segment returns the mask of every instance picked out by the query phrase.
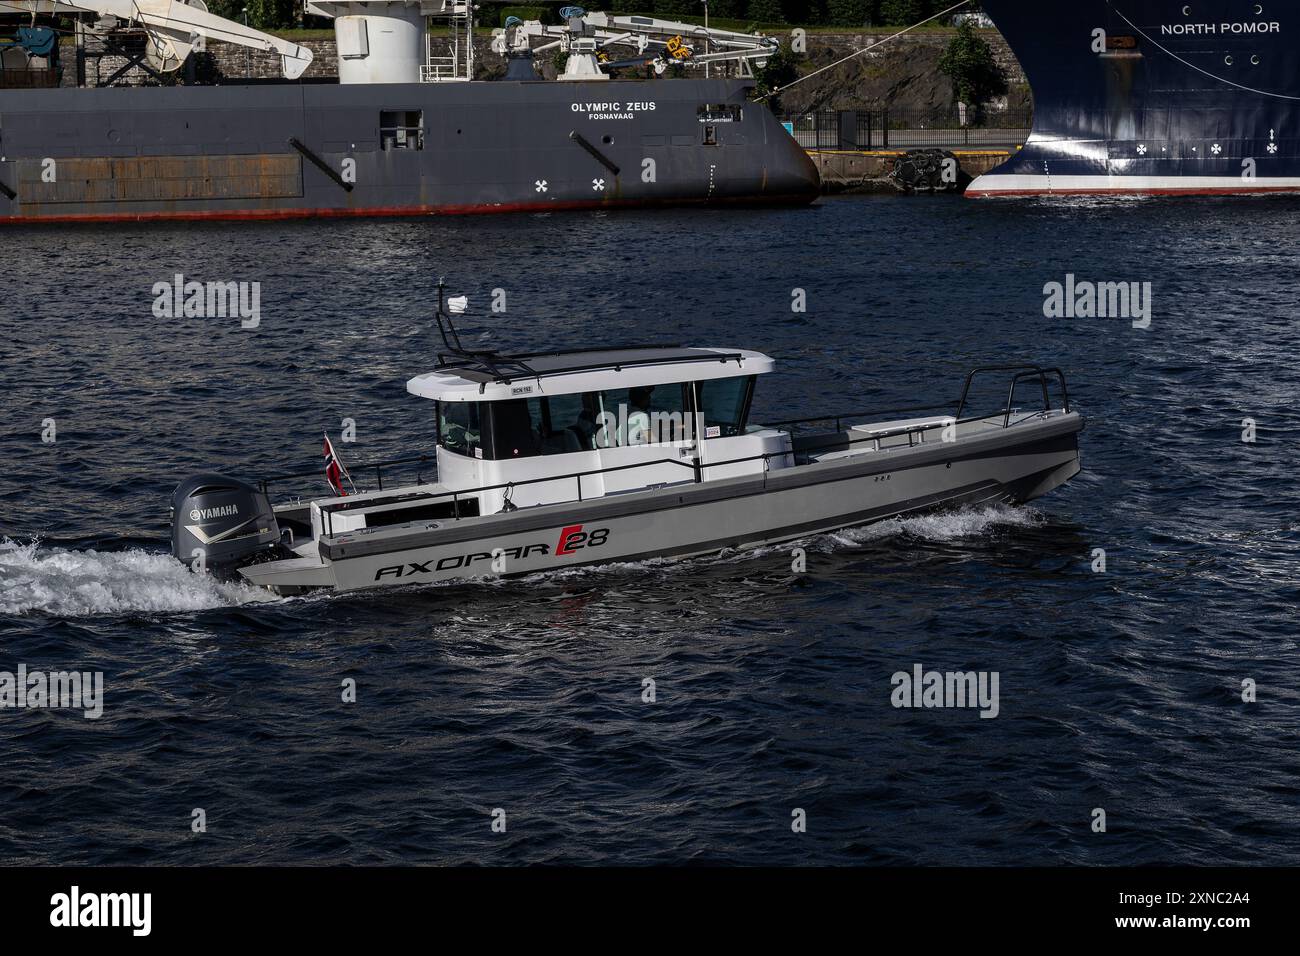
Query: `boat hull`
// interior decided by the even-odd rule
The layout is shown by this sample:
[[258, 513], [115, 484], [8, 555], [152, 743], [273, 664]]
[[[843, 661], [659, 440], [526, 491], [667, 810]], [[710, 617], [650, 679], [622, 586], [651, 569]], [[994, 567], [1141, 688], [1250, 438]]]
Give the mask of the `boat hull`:
[[1007, 162], [973, 181], [966, 194], [972, 197], [1096, 194], [1147, 196], [1300, 193], [1300, 8], [1290, 5], [1214, 0], [1189, 5], [1181, 0], [1092, 0], [1052, 5], [1050, 12], [1037, 0], [991, 0], [984, 6], [1020, 60], [1034, 93], [1035, 125], [1026, 146]]
[[1026, 423], [954, 445], [937, 442], [771, 471], [767, 475], [690, 484], [471, 519], [430, 523], [419, 527], [326, 538], [319, 545], [326, 566], [309, 570], [293, 563], [256, 565], [240, 572], [251, 581], [285, 593], [321, 585], [325, 574], [337, 590], [546, 572], [574, 566], [705, 555], [728, 549], [751, 549], [935, 509], [985, 503], [1030, 501], [1065, 482], [1080, 470], [1077, 437], [1083, 423], [1077, 414], [1064, 414], [1039, 423]]
[[575, 83], [506, 81], [385, 85], [287, 84], [208, 87], [0, 90], [0, 222], [403, 216], [641, 206], [811, 202], [819, 192], [817, 168], [767, 108], [747, 101], [748, 81], [674, 79]]

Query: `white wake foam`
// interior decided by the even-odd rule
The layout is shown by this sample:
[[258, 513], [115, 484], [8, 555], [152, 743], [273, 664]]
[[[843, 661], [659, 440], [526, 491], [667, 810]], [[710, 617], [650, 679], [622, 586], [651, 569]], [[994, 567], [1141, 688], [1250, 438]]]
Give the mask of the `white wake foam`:
[[[222, 581], [194, 573], [169, 555], [133, 550], [119, 552], [73, 551], [43, 548], [38, 543], [20, 544], [0, 539], [0, 614], [40, 613], [68, 617], [144, 612], [148, 613], [187, 612], [277, 600], [272, 594], [248, 584]], [[932, 541], [956, 541], [981, 537], [998, 529], [1039, 527], [1046, 519], [1034, 509], [993, 505], [893, 520], [810, 539], [830, 549], [849, 548], [904, 535]], [[674, 564], [668, 559], [658, 558], [597, 567], [573, 567], [525, 577], [525, 583], [601, 574], [642, 572], [654, 566]], [[742, 552], [721, 557], [722, 561], [751, 560], [756, 552]], [[782, 550], [783, 546], [758, 551]]]
[[275, 599], [270, 593], [246, 584], [221, 582], [208, 575], [197, 575], [169, 555], [133, 550], [121, 552], [72, 551], [42, 548], [39, 543], [21, 544], [0, 540], [0, 613], [15, 614], [38, 612], [67, 617], [138, 612], [187, 612]]
[[892, 519], [859, 528], [850, 529], [825, 536], [838, 545], [854, 546], [900, 536], [911, 536], [929, 541], [944, 542], [978, 538], [1004, 528], [1031, 528], [1041, 526], [1046, 519], [1042, 513], [1030, 508], [999, 504], [965, 508], [900, 519]]

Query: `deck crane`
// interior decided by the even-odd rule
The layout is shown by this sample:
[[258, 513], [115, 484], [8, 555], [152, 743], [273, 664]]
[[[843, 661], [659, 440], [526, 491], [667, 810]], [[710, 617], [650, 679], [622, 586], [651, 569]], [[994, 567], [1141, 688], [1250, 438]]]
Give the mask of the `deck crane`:
[[71, 16], [90, 14], [98, 18], [100, 24], [110, 29], [120, 24], [139, 24], [149, 37], [147, 60], [151, 68], [158, 72], [170, 72], [180, 68], [193, 49], [209, 39], [223, 41], [257, 50], [279, 54], [284, 76], [289, 80], [300, 78], [312, 61], [312, 52], [307, 48], [208, 12], [202, 0], [50, 0], [0, 0], [0, 15]]
[[[583, 8], [571, 6], [560, 9], [562, 24], [546, 24], [509, 17], [505, 27], [493, 30], [492, 51], [511, 57], [525, 57], [557, 49], [569, 54], [561, 80], [608, 79], [606, 70], [626, 66], [650, 66], [660, 75], [671, 65], [696, 66], [719, 63], [736, 63], [741, 76], [752, 76], [752, 66], [762, 68], [779, 47], [779, 41], [772, 37], [708, 28], [695, 24], [638, 16], [617, 16], [600, 12], [588, 13]], [[631, 59], [611, 60], [608, 47], [633, 47], [637, 54]], [[544, 41], [534, 47], [534, 40]]]

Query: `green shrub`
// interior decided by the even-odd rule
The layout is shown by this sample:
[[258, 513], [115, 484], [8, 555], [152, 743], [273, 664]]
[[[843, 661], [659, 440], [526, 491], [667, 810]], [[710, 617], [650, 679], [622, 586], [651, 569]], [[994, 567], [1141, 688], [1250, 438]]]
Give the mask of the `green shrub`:
[[785, 19], [781, 0], [749, 0], [747, 8], [747, 18], [757, 23], [765, 24], [785, 23]]
[[[653, 5], [655, 16], [661, 19], [675, 20], [695, 14], [703, 15], [703, 4], [692, 0], [654, 0]], [[714, 12], [710, 4], [710, 13]]]
[[243, 0], [208, 0], [208, 10], [213, 14], [235, 22], [242, 22], [242, 10], [244, 6]]
[[295, 23], [297, 15], [297, 0], [247, 0], [246, 4], [235, 7], [235, 16], [228, 18], [234, 20], [242, 19], [242, 6], [247, 5], [250, 25], [261, 30], [272, 30], [292, 27]]
[[558, 23], [558, 8], [537, 6], [506, 6], [501, 8], [499, 15], [499, 24], [504, 25], [508, 17], [514, 16], [524, 21], [535, 20], [545, 24]]
[[895, 26], [910, 26], [923, 20], [944, 7], [935, 5], [931, 0], [882, 0], [880, 7], [880, 17], [883, 23]]
[[[793, 82], [799, 75], [797, 64], [800, 57], [793, 53], [788, 42], [781, 45], [778, 51], [769, 58], [766, 66], [755, 70], [755, 76], [757, 80], [757, 91], [760, 95], [767, 96]], [[774, 113], [781, 114], [782, 108], [778, 96], [772, 95], [767, 100], [767, 105]]]
[[879, 3], [872, 0], [828, 0], [826, 20], [828, 24], [853, 27], [860, 27], [878, 22], [878, 13]]
[[[746, 0], [710, 0], [709, 11], [711, 20], [716, 18], [721, 19], [740, 19], [745, 16]], [[702, 3], [700, 6], [702, 14]]]
[[997, 62], [989, 45], [967, 21], [959, 27], [956, 35], [939, 61], [939, 69], [951, 80], [955, 94], [958, 100], [978, 109], [985, 102], [995, 96], [1005, 94], [1008, 88], [1005, 76]]

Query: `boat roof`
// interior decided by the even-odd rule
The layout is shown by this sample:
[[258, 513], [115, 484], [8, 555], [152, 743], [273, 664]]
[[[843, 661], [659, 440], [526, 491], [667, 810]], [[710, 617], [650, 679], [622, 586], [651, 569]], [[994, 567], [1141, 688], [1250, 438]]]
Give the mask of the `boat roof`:
[[775, 362], [760, 352], [742, 349], [692, 348], [673, 345], [586, 349], [568, 351], [504, 355], [477, 353], [454, 357], [459, 360], [442, 364], [434, 371], [411, 378], [406, 385], [409, 392], [420, 397], [453, 402], [492, 401], [549, 395], [572, 394], [760, 374], [774, 370]]

